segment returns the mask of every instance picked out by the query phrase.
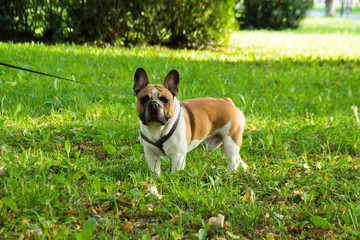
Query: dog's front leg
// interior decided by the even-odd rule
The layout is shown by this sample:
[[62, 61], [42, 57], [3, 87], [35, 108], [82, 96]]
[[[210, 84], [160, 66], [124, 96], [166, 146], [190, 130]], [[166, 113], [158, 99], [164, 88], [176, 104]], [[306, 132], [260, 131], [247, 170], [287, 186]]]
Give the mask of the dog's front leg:
[[175, 173], [180, 170], [184, 170], [185, 166], [186, 153], [184, 154], [180, 153], [176, 153], [170, 157], [172, 161], [172, 169], [171, 173]]
[[152, 171], [156, 174], [156, 176], [160, 177], [160, 171], [161, 173], [160, 167], [161, 161], [160, 163], [160, 158], [158, 154], [152, 151], [148, 150], [145, 149], [145, 156], [147, 163], [151, 170]]

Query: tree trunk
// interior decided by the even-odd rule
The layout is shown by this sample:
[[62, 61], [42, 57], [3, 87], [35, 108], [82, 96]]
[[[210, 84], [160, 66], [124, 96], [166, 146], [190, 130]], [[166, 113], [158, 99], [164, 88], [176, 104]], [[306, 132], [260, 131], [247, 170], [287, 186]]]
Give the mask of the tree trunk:
[[326, 6], [325, 10], [326, 16], [335, 16], [335, 10], [336, 6], [335, 5], [335, 1], [333, 0], [326, 0], [325, 2]]

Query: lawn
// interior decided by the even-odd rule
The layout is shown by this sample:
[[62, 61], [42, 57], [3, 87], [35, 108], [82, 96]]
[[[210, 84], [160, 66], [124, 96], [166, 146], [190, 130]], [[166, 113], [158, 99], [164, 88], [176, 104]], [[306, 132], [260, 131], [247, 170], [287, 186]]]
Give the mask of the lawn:
[[[138, 120], [135, 108], [136, 97], [41, 76], [0, 66], [0, 238], [11, 239], [34, 238], [69, 239], [256, 239], [358, 239], [360, 235], [360, 65], [360, 23], [346, 19], [311, 18], [305, 20], [300, 29], [279, 32], [267, 31], [245, 31], [234, 33], [228, 46], [217, 51], [203, 50], [175, 50], [159, 47], [133, 48], [103, 48], [66, 44], [48, 45], [32, 43], [0, 43], [0, 61], [107, 87], [132, 92], [134, 71], [139, 67], [145, 67], [154, 83], [161, 83], [166, 74], [173, 68], [178, 69], [181, 77], [179, 99], [203, 97], [231, 97], [236, 105], [243, 111], [247, 120], [241, 156], [249, 166], [249, 174], [239, 172], [226, 179], [226, 160], [220, 149], [208, 154], [203, 145], [188, 154], [186, 170], [170, 175], [171, 164], [168, 158], [162, 158], [162, 178], [156, 178], [148, 169], [139, 139]], [[219, 214], [225, 217], [225, 227], [212, 227], [207, 220]], [[162, 198], [147, 194], [148, 184], [155, 185]]]
[[[352, 4], [350, 12], [350, 14], [360, 14], [360, 5], [358, 2], [356, 5]], [[313, 8], [313, 10], [319, 11], [320, 10], [325, 11], [325, 3], [320, 3], [322, 4], [316, 4]], [[338, 4], [336, 6], [336, 13], [340, 14], [341, 10], [341, 6], [342, 5]], [[346, 11], [346, 6], [344, 6], [344, 16]]]

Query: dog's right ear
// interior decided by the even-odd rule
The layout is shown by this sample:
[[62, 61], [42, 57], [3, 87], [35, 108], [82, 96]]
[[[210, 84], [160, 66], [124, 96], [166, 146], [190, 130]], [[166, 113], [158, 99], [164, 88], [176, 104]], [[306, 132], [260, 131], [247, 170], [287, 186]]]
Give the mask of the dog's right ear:
[[143, 68], [138, 68], [135, 73], [134, 78], [134, 83], [133, 90], [135, 93], [136, 94], [142, 89], [148, 85], [150, 83], [148, 74], [146, 72]]

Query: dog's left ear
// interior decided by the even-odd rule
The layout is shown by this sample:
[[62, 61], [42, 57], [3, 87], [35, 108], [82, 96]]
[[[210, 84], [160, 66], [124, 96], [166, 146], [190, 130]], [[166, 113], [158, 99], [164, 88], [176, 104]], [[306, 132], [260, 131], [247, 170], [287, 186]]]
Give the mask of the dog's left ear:
[[169, 72], [164, 80], [163, 84], [165, 88], [166, 88], [171, 92], [174, 97], [178, 94], [178, 87], [180, 79], [178, 71], [174, 69]]

